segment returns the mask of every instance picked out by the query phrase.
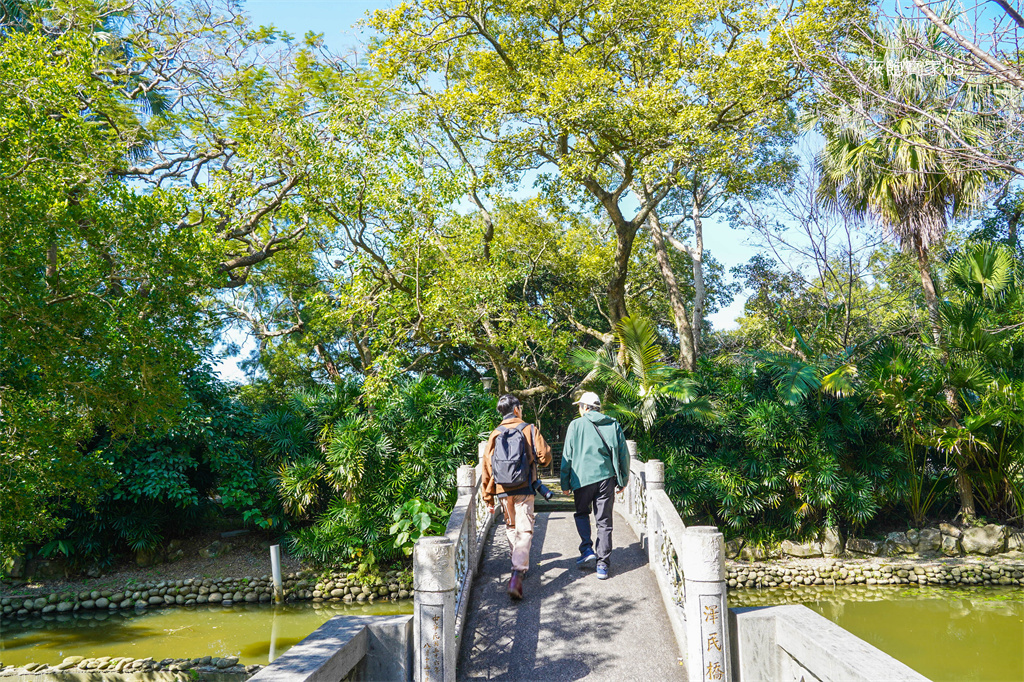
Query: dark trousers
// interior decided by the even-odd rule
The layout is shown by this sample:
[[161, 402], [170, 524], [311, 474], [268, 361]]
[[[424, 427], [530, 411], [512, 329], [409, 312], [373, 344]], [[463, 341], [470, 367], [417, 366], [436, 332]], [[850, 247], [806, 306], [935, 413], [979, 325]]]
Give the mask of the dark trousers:
[[[612, 519], [616, 481], [615, 477], [587, 485], [573, 491], [575, 506], [574, 518], [581, 543], [579, 547], [581, 554], [587, 550], [593, 548], [600, 564], [608, 565], [612, 547]], [[592, 510], [596, 518], [597, 534], [596, 547], [592, 541], [590, 515]]]

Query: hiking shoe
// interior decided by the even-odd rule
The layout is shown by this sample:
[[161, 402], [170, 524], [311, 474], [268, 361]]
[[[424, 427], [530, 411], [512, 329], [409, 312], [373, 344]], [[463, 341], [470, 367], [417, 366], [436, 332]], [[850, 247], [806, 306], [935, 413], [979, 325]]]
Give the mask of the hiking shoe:
[[586, 549], [583, 553], [581, 557], [577, 559], [576, 564], [578, 568], [583, 568], [595, 564], [597, 560], [595, 552], [591, 549]]
[[513, 570], [508, 586], [508, 593], [511, 598], [517, 600], [521, 599], [523, 595], [523, 571]]
[[596, 572], [598, 580], [604, 580], [609, 577], [608, 568], [607, 564], [599, 563], [596, 568]]

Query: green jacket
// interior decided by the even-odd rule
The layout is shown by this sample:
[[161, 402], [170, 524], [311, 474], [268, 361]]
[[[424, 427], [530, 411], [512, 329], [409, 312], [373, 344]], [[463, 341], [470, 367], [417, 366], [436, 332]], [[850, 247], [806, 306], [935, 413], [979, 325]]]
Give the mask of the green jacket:
[[[592, 409], [571, 422], [565, 437], [560, 468], [561, 486], [564, 491], [579, 489], [584, 486], [610, 478], [616, 477], [618, 487], [625, 487], [629, 478], [629, 455], [623, 431], [617, 420]], [[607, 446], [601, 441], [602, 436]]]

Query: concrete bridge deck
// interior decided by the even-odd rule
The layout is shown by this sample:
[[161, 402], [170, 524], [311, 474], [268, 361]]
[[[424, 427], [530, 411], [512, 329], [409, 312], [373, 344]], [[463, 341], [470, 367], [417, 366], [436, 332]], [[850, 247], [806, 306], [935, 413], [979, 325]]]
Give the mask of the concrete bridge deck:
[[571, 512], [555, 511], [537, 513], [530, 568], [521, 602], [512, 602], [505, 591], [511, 566], [503, 521], [497, 523], [486, 543], [480, 574], [474, 582], [459, 654], [458, 680], [544, 681], [597, 680], [685, 680], [686, 675], [654, 575], [648, 568], [647, 553], [625, 519], [616, 514], [610, 579], [600, 582], [592, 569], [582, 570], [575, 568], [579, 542]]

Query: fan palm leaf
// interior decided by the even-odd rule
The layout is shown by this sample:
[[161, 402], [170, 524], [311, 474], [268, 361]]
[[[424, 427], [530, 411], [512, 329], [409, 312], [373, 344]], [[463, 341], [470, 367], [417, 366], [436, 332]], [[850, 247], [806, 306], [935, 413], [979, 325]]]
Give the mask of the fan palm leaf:
[[1019, 284], [1017, 278], [1017, 268], [1012, 251], [1004, 245], [987, 242], [969, 245], [964, 252], [958, 254], [949, 262], [948, 271], [951, 284], [968, 293], [975, 299], [986, 303], [993, 307], [997, 307], [1008, 301], [1016, 300], [1019, 293]]
[[614, 327], [620, 353], [614, 353], [608, 347], [595, 351], [579, 349], [571, 354], [573, 364], [588, 374], [580, 386], [597, 388], [605, 393], [604, 411], [629, 427], [635, 426], [649, 432], [668, 409], [688, 411], [696, 420], [713, 419], [714, 409], [709, 401], [697, 402], [698, 385], [687, 373], [669, 364], [666, 360], [657, 330], [651, 321], [640, 317], [626, 317]]

